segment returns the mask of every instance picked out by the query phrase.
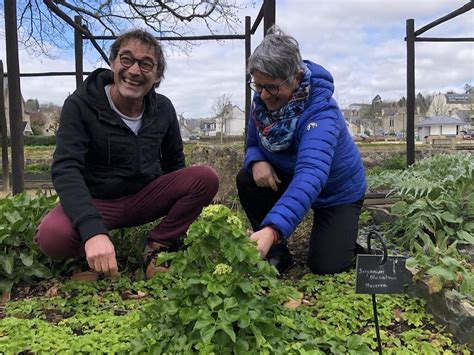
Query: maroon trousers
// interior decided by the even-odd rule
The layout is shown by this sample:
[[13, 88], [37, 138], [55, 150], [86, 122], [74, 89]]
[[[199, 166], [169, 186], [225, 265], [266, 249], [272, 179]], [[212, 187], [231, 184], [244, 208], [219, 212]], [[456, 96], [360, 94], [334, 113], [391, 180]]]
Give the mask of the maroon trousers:
[[[158, 177], [139, 192], [133, 195], [111, 200], [94, 199], [92, 200], [98, 210], [102, 214], [104, 223], [108, 230], [142, 225], [166, 216], [158, 226], [151, 230], [148, 236], [148, 240], [170, 246], [174, 245], [186, 232], [188, 228], [199, 215], [204, 207], [210, 204], [218, 189], [219, 184], [217, 174], [210, 166], [192, 166]], [[60, 204], [59, 204], [45, 216], [39, 225], [35, 239], [36, 243], [45, 254], [51, 257], [77, 257], [84, 256], [84, 245], [78, 232], [72, 225], [71, 221], [65, 214]]]

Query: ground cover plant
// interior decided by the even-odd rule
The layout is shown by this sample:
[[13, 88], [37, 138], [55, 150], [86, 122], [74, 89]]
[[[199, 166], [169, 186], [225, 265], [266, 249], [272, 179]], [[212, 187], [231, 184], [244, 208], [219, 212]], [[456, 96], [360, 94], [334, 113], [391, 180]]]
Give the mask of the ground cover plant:
[[34, 244], [33, 239], [37, 223], [42, 216], [57, 203], [57, 196], [48, 197], [40, 192], [35, 197], [31, 197], [25, 193], [0, 200], [0, 294], [10, 291], [13, 285], [19, 281], [31, 282], [35, 278], [50, 278], [54, 276], [55, 270], [61, 270], [65, 264], [60, 266], [50, 259], [45, 257]]
[[[210, 206], [192, 226], [186, 242], [188, 248], [176, 253], [164, 254], [160, 261], [171, 260], [171, 272], [146, 281], [134, 270], [138, 265], [139, 252], [137, 238], [143, 238], [148, 228], [120, 230], [114, 235], [126, 248], [119, 247], [125, 260], [127, 249], [131, 254], [118, 279], [105, 279], [95, 283], [74, 282], [59, 278], [29, 280], [18, 284], [13, 288], [13, 300], [0, 306], [0, 348], [5, 354], [22, 353], [143, 353], [266, 354], [371, 353], [376, 346], [369, 295], [355, 295], [353, 272], [332, 276], [307, 275], [298, 280], [282, 280], [277, 278], [276, 271], [260, 259], [254, 247], [249, 243], [243, 222], [223, 206]], [[456, 343], [423, 310], [423, 302], [402, 296], [379, 297], [379, 315], [385, 353], [450, 353], [469, 354], [467, 347]], [[41, 204], [50, 205], [42, 196], [38, 196]]]
[[459, 252], [459, 248], [474, 248], [474, 159], [470, 153], [441, 154], [418, 162], [408, 169], [401, 171], [386, 171], [369, 177], [371, 187], [385, 186], [391, 189], [389, 196], [400, 199], [390, 210], [398, 217], [397, 221], [386, 230], [386, 235], [399, 246], [411, 252], [411, 257], [406, 264], [412, 271], [417, 279], [426, 279], [429, 286], [430, 293], [437, 292], [444, 288], [450, 288], [458, 297], [474, 301], [474, 267], [468, 257]]

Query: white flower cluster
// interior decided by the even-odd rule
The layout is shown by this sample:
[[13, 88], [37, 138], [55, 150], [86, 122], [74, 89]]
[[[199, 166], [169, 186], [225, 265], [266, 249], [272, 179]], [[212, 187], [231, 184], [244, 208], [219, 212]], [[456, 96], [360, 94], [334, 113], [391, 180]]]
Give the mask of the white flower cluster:
[[210, 205], [206, 207], [205, 207], [200, 215], [204, 218], [206, 218], [211, 217], [219, 212], [223, 206], [221, 205]]
[[221, 264], [217, 264], [213, 273], [213, 275], [224, 275], [232, 273], [232, 267], [226, 264], [220, 263]]
[[229, 225], [233, 225], [240, 229], [242, 229], [242, 223], [240, 219], [236, 216], [234, 215], [232, 215], [227, 217], [227, 222]]

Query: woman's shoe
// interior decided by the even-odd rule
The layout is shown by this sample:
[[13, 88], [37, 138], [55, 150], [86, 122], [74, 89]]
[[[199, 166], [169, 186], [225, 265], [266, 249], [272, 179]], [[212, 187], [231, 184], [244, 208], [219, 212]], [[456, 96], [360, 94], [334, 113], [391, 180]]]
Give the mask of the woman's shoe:
[[272, 246], [266, 256], [266, 260], [277, 269], [280, 275], [287, 271], [293, 264], [293, 259], [291, 254], [287, 246], [283, 244], [278, 244]]

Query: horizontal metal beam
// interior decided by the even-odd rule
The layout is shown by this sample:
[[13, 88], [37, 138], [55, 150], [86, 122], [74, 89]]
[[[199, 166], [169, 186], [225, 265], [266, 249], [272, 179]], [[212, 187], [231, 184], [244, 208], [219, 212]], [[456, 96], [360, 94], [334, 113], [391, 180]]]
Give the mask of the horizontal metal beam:
[[474, 42], [474, 38], [446, 38], [426, 37], [415, 37], [415, 42]]
[[[245, 39], [245, 35], [204, 35], [200, 36], [176, 36], [170, 37], [166, 36], [162, 37], [156, 37], [156, 39], [161, 41], [168, 40], [172, 41], [173, 40], [181, 41], [202, 40], [226, 40]], [[115, 40], [118, 36], [93, 36], [91, 37], [83, 36], [88, 39], [103, 40]]]
[[[76, 72], [45, 72], [41, 73], [20, 73], [20, 77], [32, 77], [51, 76], [75, 76], [76, 74]], [[84, 72], [84, 75], [88, 75], [92, 73], [90, 72]], [[4, 77], [8, 77], [8, 73], [4, 73]]]

